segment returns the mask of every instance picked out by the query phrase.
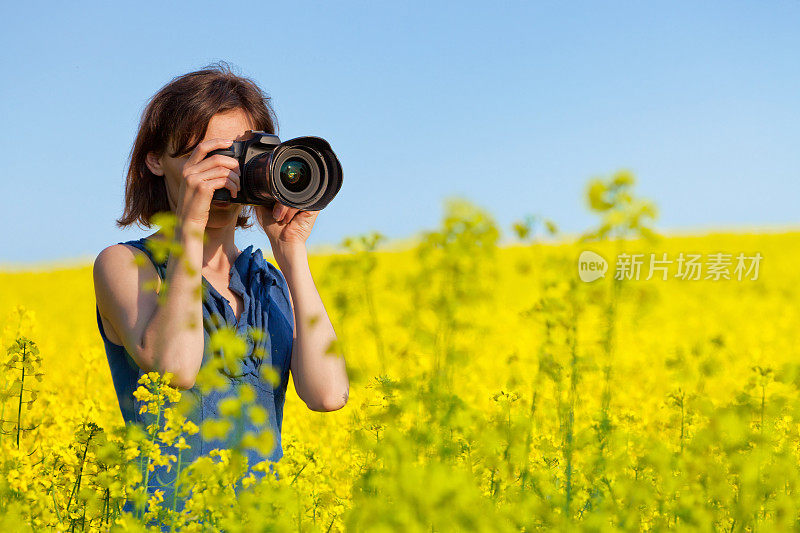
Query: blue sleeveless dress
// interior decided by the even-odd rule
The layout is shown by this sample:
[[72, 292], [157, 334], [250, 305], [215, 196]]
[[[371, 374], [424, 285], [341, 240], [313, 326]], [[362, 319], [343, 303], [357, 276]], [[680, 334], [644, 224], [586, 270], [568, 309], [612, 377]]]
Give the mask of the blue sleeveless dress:
[[[247, 450], [249, 467], [263, 460], [277, 462], [283, 455], [281, 436], [283, 409], [290, 371], [294, 320], [287, 283], [281, 271], [263, 258], [261, 250], [250, 245], [240, 253], [231, 268], [229, 289], [243, 298], [243, 308], [238, 322], [228, 301], [202, 276], [203, 293], [204, 351], [201, 367], [213, 356], [209, 350], [210, 334], [220, 327], [231, 326], [247, 343], [248, 349], [238, 375], [226, 374], [232, 386], [226, 391], [203, 394], [197, 385], [181, 392], [183, 397], [190, 396], [193, 409], [186, 417], [199, 426], [207, 418], [220, 418], [217, 412], [217, 402], [228, 396], [235, 396], [235, 383], [250, 383], [257, 394], [256, 403], [264, 407], [268, 414], [268, 423], [274, 435], [275, 446], [267, 457], [254, 450]], [[144, 404], [133, 396], [138, 380], [145, 372], [137, 366], [124, 347], [111, 342], [106, 335], [97, 309], [97, 325], [103, 340], [112, 377], [122, 415], [126, 423], [140, 423], [144, 427], [156, 418], [147, 412], [140, 414], [138, 409]], [[230, 448], [229, 442], [220, 440], [204, 441], [199, 432], [194, 435], [184, 435], [190, 447], [182, 451], [181, 461], [184, 466], [215, 448]], [[164, 507], [172, 503], [174, 479], [176, 471], [174, 462], [170, 472], [163, 466], [157, 466], [150, 476], [147, 490], [164, 489]], [[167, 260], [158, 263], [148, 247], [146, 238], [122, 242], [145, 252], [155, 267], [161, 279], [165, 278]], [[261, 364], [271, 364], [281, 377], [276, 387], [260, 377]], [[178, 455], [178, 450], [173, 447], [162, 447], [162, 453]], [[246, 416], [245, 430], [258, 431]], [[257, 328], [266, 334], [259, 336], [250, 334], [252, 328]], [[256, 478], [264, 476], [263, 472], [251, 471]], [[133, 510], [130, 501], [125, 510]], [[182, 500], [177, 506], [178, 510], [183, 508]]]

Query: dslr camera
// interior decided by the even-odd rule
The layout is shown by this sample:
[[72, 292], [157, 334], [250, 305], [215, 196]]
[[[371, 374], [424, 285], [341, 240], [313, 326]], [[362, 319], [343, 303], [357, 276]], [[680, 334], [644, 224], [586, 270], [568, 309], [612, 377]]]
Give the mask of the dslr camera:
[[236, 197], [231, 197], [230, 191], [226, 188], [214, 190], [213, 200], [270, 207], [277, 201], [285, 205], [307, 211], [317, 211], [322, 209], [337, 195], [342, 183], [342, 171], [341, 164], [327, 141], [319, 137], [308, 136], [295, 138], [282, 143], [278, 136], [260, 131], [247, 130], [254, 135], [245, 141], [234, 141], [230, 148], [212, 150], [206, 157], [218, 154], [229, 156], [238, 160], [240, 171], [240, 189]]

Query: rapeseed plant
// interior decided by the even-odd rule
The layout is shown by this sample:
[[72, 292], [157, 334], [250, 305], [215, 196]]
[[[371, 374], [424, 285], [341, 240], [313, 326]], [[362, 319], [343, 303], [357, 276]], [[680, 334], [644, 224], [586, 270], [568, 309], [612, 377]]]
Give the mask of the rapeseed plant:
[[[588, 186], [586, 200], [602, 220], [583, 241], [559, 234], [554, 224], [534, 216], [513, 225], [521, 245], [498, 247], [499, 228], [487, 213], [463, 200], [449, 201], [440, 227], [424, 233], [416, 246], [407, 250], [378, 250], [383, 237], [376, 233], [350, 239], [345, 253], [309, 258], [341, 343], [330, 351], [346, 353], [353, 391], [345, 410], [328, 413], [311, 412], [288, 390], [280, 462], [248, 464], [248, 449], [267, 455], [275, 442], [269, 431], [248, 431], [247, 424], [266, 429], [266, 414], [252, 386], [241, 384], [217, 404], [218, 419], [192, 422], [190, 394], [169, 387], [170, 375], [143, 374], [135, 397], [147, 424], [123, 425], [91, 313], [74, 313], [74, 301], [93, 305], [90, 268], [0, 274], [0, 307], [10, 310], [1, 334], [7, 362], [1, 379], [0, 528], [5, 531], [301, 531], [764, 530], [797, 530], [800, 505], [800, 366], [793, 336], [798, 322], [796, 271], [800, 234], [727, 234], [653, 239], [654, 206], [633, 194], [634, 175], [622, 171]], [[770, 262], [758, 281], [578, 281], [575, 258], [586, 244], [609, 259], [618, 252], [663, 252], [760, 251]], [[203, 394], [226, 393], [240, 373], [245, 341], [221, 325], [208, 346], [214, 355], [196, 379]], [[193, 437], [219, 438], [232, 437], [231, 449], [214, 449], [189, 463], [186, 450]], [[279, 378], [276, 369], [263, 363], [260, 379], [274, 385]], [[165, 256], [181, 252], [167, 239], [155, 245]]]

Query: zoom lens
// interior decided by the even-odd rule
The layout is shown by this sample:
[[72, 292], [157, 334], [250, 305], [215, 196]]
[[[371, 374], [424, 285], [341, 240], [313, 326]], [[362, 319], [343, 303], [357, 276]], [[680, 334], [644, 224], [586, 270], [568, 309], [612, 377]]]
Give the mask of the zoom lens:
[[299, 192], [305, 189], [309, 185], [311, 177], [311, 170], [307, 162], [297, 157], [293, 157], [286, 160], [281, 166], [279, 173], [281, 181], [286, 188], [293, 192]]
[[299, 137], [282, 143], [271, 152], [268, 176], [269, 191], [276, 201], [303, 210], [317, 211], [325, 207], [336, 194], [341, 186], [342, 178], [341, 165], [327, 142], [320, 137]]

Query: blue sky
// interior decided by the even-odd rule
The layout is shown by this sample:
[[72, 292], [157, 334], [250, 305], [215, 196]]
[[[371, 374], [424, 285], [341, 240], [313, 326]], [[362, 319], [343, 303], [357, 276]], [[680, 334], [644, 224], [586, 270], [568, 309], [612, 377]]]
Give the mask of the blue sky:
[[[328, 138], [343, 164], [345, 180], [339, 195], [319, 216], [308, 245], [337, 244], [345, 236], [377, 230], [396, 240], [438, 225], [446, 196], [463, 196], [491, 212], [508, 239], [512, 222], [532, 213], [552, 218], [567, 232], [579, 232], [595, 222], [582, 201], [586, 180], [628, 167], [637, 175], [639, 193], [658, 202], [660, 230], [797, 226], [800, 189], [800, 1], [766, 2], [405, 2], [157, 3], [6, 3], [2, 20], [3, 78], [0, 88], [0, 153], [3, 159], [0, 264], [94, 257], [104, 246], [150, 233], [138, 228], [119, 230], [113, 224], [121, 212], [125, 165], [146, 100], [171, 78], [223, 58], [256, 81], [273, 99], [282, 139], [311, 134]], [[269, 253], [267, 236], [254, 230], [236, 233], [239, 247], [254, 243]]]

